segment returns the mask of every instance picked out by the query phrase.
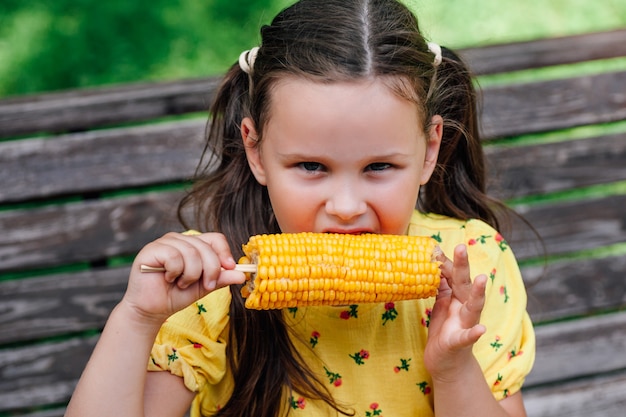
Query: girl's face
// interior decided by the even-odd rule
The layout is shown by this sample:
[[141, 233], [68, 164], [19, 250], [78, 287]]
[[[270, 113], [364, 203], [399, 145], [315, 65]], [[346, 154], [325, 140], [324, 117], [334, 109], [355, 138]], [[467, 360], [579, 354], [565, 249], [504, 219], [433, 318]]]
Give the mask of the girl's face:
[[242, 134], [250, 166], [258, 182], [267, 187], [275, 215], [282, 232], [291, 233], [308, 231], [317, 232], [405, 234], [412, 214], [418, 197], [419, 186], [427, 182], [435, 166], [442, 132], [442, 119], [438, 116], [433, 117], [433, 124], [426, 135], [420, 121], [417, 105], [396, 95], [379, 80], [323, 84], [296, 78], [288, 78], [277, 83], [272, 93], [272, 105], [261, 143], [257, 144], [258, 133], [251, 119], [247, 118], [242, 122]]

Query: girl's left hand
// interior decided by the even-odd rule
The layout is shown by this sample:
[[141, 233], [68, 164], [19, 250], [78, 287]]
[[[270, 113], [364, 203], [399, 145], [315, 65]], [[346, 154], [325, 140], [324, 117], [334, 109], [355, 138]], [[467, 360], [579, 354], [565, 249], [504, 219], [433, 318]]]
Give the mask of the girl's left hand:
[[474, 344], [485, 332], [485, 327], [479, 323], [485, 300], [485, 291], [487, 280], [486, 275], [479, 275], [471, 282], [468, 257], [465, 245], [460, 245], [455, 248], [453, 262], [442, 254], [440, 259], [442, 276], [441, 284], [430, 319], [429, 334], [424, 356], [425, 365], [433, 377], [449, 375], [453, 377], [472, 357], [472, 348]]

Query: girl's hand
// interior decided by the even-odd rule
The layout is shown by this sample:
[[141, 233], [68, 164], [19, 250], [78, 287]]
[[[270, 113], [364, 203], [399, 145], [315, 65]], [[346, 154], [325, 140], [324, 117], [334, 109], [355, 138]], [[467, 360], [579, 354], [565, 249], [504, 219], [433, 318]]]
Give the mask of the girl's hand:
[[455, 248], [453, 262], [442, 254], [441, 259], [442, 279], [438, 295], [431, 316], [429, 328], [429, 334], [424, 357], [425, 365], [433, 377], [439, 376], [444, 378], [448, 375], [453, 378], [472, 358], [472, 345], [484, 334], [486, 329], [479, 322], [485, 299], [485, 290], [487, 279], [486, 275], [480, 275], [475, 278], [473, 284], [470, 278], [469, 265], [466, 246], [460, 245]]
[[[215, 289], [229, 285], [243, 283], [246, 277], [243, 273], [232, 270], [236, 265], [225, 237], [221, 234], [211, 233], [189, 236], [177, 233], [170, 233], [146, 245], [138, 254], [132, 266], [127, 290], [122, 301], [136, 313], [141, 320], [161, 323], [172, 314], [196, 301]], [[164, 268], [165, 272], [140, 272], [141, 264]]]

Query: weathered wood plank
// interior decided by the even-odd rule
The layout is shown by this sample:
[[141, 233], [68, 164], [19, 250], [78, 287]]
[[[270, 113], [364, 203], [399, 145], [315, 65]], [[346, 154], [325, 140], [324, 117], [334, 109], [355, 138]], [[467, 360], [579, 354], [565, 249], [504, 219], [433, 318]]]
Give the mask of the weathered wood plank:
[[504, 199], [541, 194], [545, 194], [595, 185], [612, 183], [626, 179], [626, 132], [609, 135], [554, 143], [517, 146], [486, 146], [485, 152], [488, 163], [490, 176], [490, 192]]
[[[111, 199], [94, 200], [29, 210], [15, 210], [0, 212], [0, 269], [6, 271], [50, 266], [85, 261], [97, 261], [109, 256], [134, 254], [146, 243], [170, 230], [179, 230], [175, 215], [176, 204], [181, 195], [178, 191]], [[568, 201], [544, 205], [521, 206], [517, 208], [541, 234], [549, 256], [605, 246], [626, 241], [626, 195], [615, 195], [606, 197], [575, 201]], [[519, 259], [543, 255], [537, 239], [525, 226], [520, 226], [509, 240]]]
[[619, 29], [610, 31], [569, 36], [493, 45], [462, 49], [460, 53], [467, 62], [474, 73], [482, 75], [544, 67], [626, 56], [626, 30]]
[[28, 410], [22, 412], [22, 410], [18, 411], [12, 411], [11, 414], [12, 417], [63, 417], [67, 408], [63, 407], [61, 408], [50, 409], [46, 409], [39, 411], [34, 411], [32, 412]]
[[600, 373], [626, 369], [626, 311], [618, 313], [609, 314], [540, 326], [535, 329], [537, 340], [537, 354], [534, 368], [527, 377], [526, 386], [531, 387], [543, 384], [584, 377], [589, 377]]
[[170, 230], [180, 230], [175, 215], [177, 203], [181, 195], [178, 191], [177, 192], [149, 193], [129, 197], [87, 201], [36, 209], [0, 212], [0, 228], [3, 232], [0, 236], [0, 271], [36, 268], [76, 262], [103, 260], [107, 257], [134, 253], [148, 242]]
[[[626, 348], [626, 312], [615, 314], [605, 315], [569, 323], [559, 323], [538, 327], [537, 332], [538, 347], [535, 368], [528, 379], [526, 388], [529, 392], [540, 385], [569, 378], [575, 378], [624, 369], [626, 365], [626, 356], [622, 354]], [[97, 337], [83, 339], [73, 339], [34, 346], [13, 348], [0, 350], [0, 412], [5, 411], [48, 404], [59, 404], [68, 400], [97, 339]]]
[[81, 89], [63, 92], [37, 95], [28, 95], [0, 100], [0, 138], [38, 132], [49, 132], [78, 131], [100, 126], [154, 119], [159, 117], [207, 110], [220, 80], [220, 76], [203, 79], [195, 79], [172, 82], [131, 84], [112, 87]]
[[626, 83], [626, 71], [615, 72], [565, 79], [552, 80], [534, 83], [524, 83], [486, 88], [484, 92], [483, 121], [483, 136], [487, 139], [541, 132], [599, 123], [617, 121], [626, 119], [626, 95], [623, 90]]
[[[120, 175], [128, 185], [151, 183], [181, 178], [181, 173], [187, 175], [196, 164], [189, 155], [201, 146], [203, 121], [194, 121], [145, 127], [96, 132], [45, 139], [33, 139], [0, 143], [0, 178], [5, 185], [0, 192], [0, 201], [18, 201], [23, 198], [37, 198], [91, 189], [109, 189]], [[626, 71], [579, 78], [493, 88], [485, 90], [484, 118], [486, 137], [507, 136], [594, 123], [626, 119], [626, 97], [621, 92], [621, 87], [626, 84]], [[619, 138], [613, 138], [608, 145], [619, 146]], [[172, 153], [171, 159], [159, 165], [168, 152]], [[108, 146], [120, 147], [121, 152], [112, 152]], [[175, 173], [180, 167], [184, 167], [179, 175]]]
[[193, 174], [204, 146], [203, 134], [206, 121], [195, 120], [75, 134], [46, 139], [41, 138], [0, 143], [0, 202], [8, 203], [26, 200], [85, 193], [187, 180]]
[[[123, 267], [70, 273], [56, 274], [48, 276], [0, 282], [0, 344], [7, 344], [102, 328], [112, 308], [121, 298], [125, 290], [129, 269]], [[626, 281], [622, 278], [626, 267], [626, 258], [621, 255], [599, 259], [566, 260], [549, 264], [545, 271], [539, 267], [522, 268], [522, 273], [529, 287], [529, 300], [528, 309], [534, 322], [563, 319], [567, 317], [589, 315], [626, 306]]]
[[621, 255], [602, 258], [566, 259], [551, 263], [543, 267], [522, 267], [522, 273], [528, 288], [528, 310], [534, 322], [554, 320], [561, 320], [569, 317], [586, 316], [603, 312], [620, 309], [626, 307], [626, 281], [623, 276], [626, 269], [626, 257]]
[[539, 232], [545, 246], [545, 253], [537, 237], [529, 230], [527, 226], [518, 221], [514, 221], [515, 225], [512, 236], [509, 240], [515, 252], [520, 259], [544, 255], [554, 256], [626, 242], [626, 195], [609, 195], [611, 196], [529, 205], [519, 205], [514, 208]]
[[[26, 200], [94, 192], [186, 180], [193, 174], [203, 148], [204, 120], [194, 120], [120, 129], [65, 135], [50, 139], [32, 139], [0, 143], [0, 204]], [[503, 198], [508, 198], [553, 192], [618, 181], [626, 179], [626, 132], [611, 135], [553, 143], [522, 146], [486, 146], [486, 153], [491, 175], [491, 191]]]
[[121, 299], [125, 291], [130, 267], [98, 269], [76, 273], [55, 274], [50, 276], [15, 280], [0, 282], [0, 344], [5, 344], [35, 340], [39, 338], [50, 337], [102, 328], [112, 309]]
[[556, 384], [552, 386], [523, 390], [524, 399], [528, 416], [537, 417], [586, 417], [590, 416], [613, 417], [623, 417], [626, 409], [626, 372], [622, 371], [614, 374], [601, 375], [576, 381]]
[[0, 412], [42, 406], [50, 404], [61, 404], [68, 401], [94, 347], [98, 337], [86, 338], [88, 339], [75, 338], [60, 342], [53, 342], [39, 345], [0, 350]]

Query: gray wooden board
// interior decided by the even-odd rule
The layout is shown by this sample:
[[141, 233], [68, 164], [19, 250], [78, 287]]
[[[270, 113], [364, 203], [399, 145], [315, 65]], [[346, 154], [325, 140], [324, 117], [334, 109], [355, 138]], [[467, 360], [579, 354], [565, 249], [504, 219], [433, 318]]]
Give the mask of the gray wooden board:
[[63, 273], [40, 277], [6, 281], [0, 282], [0, 344], [7, 344], [19, 342], [32, 341], [43, 338], [101, 329], [113, 308], [121, 299], [125, 291], [129, 273], [129, 267], [98, 269], [80, 272]]
[[112, 256], [134, 254], [145, 244], [168, 231], [182, 230], [175, 218], [177, 203], [181, 196], [180, 192], [166, 192], [162, 193], [148, 193], [126, 197], [87, 201], [40, 208], [32, 210], [0, 211], [0, 250], [0, 270], [9, 270], [30, 269], [81, 262], [100, 261]]
[[[562, 385], [564, 381], [626, 369], [626, 357], [623, 353], [626, 347], [626, 312], [584, 319], [573, 322], [555, 323], [537, 328], [538, 347], [535, 368], [529, 376], [525, 389], [539, 398], [541, 387], [546, 384], [555, 383], [557, 388]], [[62, 403], [68, 400], [98, 337], [83, 339], [77, 338], [37, 345], [11, 348], [0, 350], [0, 412], [27, 407]]]
[[598, 258], [565, 259], [550, 263], [545, 266], [524, 267], [521, 271], [526, 283], [528, 292], [528, 309], [534, 322], [560, 320], [570, 317], [585, 316], [626, 307], [626, 281], [624, 277], [626, 269], [626, 256], [620, 255]]
[[50, 404], [60, 404], [68, 401], [96, 342], [97, 336], [85, 339], [79, 338], [68, 339], [60, 342], [52, 342], [38, 345], [10, 348], [0, 350], [0, 412], [15, 409], [35, 407]]
[[490, 74], [567, 64], [626, 56], [626, 29], [618, 29], [612, 31], [593, 33], [520, 42], [482, 46], [460, 50], [462, 56], [469, 64], [473, 72], [479, 75]]
[[204, 147], [203, 132], [206, 121], [198, 120], [81, 133], [50, 138], [41, 138], [0, 143], [0, 202], [10, 203], [26, 200], [89, 193], [187, 180], [192, 176]]
[[[58, 273], [46, 276], [0, 281], [0, 344], [11, 344], [102, 328], [112, 308], [121, 298], [125, 290], [129, 271], [127, 267], [120, 267], [77, 272]], [[623, 277], [626, 266], [626, 258], [622, 256], [613, 256], [608, 258], [567, 260], [549, 264], [545, 271], [539, 267], [522, 268], [522, 273], [529, 287], [528, 308], [534, 322], [563, 319], [567, 317], [589, 315], [626, 306], [626, 283]]]
[[529, 83], [514, 84], [485, 88], [482, 124], [483, 135], [486, 139], [549, 131], [592, 124], [617, 121], [626, 119], [626, 95], [623, 90], [626, 83], [626, 71], [622, 71], [571, 78]]
[[585, 199], [569, 200], [530, 205], [519, 205], [514, 208], [538, 231], [545, 247], [545, 251], [540, 245], [541, 241], [523, 225], [519, 222], [515, 222], [516, 226], [509, 240], [518, 258], [525, 259], [530, 257], [553, 256], [560, 256], [575, 252], [626, 242], [626, 195], [620, 194], [601, 197], [594, 197]]
[[[601, 375], [580, 380], [555, 384], [551, 386], [523, 390], [524, 398], [528, 416], [535, 417], [586, 417], [590, 416], [605, 417], [623, 417], [626, 409], [626, 371], [621, 371], [605, 375]], [[582, 362], [585, 358], [577, 358]]]
[[[524, 400], [528, 415], [534, 417], [586, 417], [591, 416], [614, 417], [623, 417], [626, 406], [626, 372], [622, 371], [614, 375], [604, 375], [579, 381], [569, 382], [548, 387], [523, 390]], [[66, 408], [59, 408], [49, 410], [11, 414], [17, 417], [63, 417]]]
[[[125, 197], [77, 202], [34, 209], [19, 209], [0, 212], [0, 271], [41, 268], [78, 262], [100, 261], [107, 257], [134, 254], [146, 243], [168, 231], [181, 229], [175, 218], [176, 206], [181, 195], [178, 191], [141, 194]], [[520, 206], [517, 210], [527, 218], [540, 233], [548, 255], [557, 255], [625, 242], [626, 232], [626, 195], [614, 195], [592, 199], [558, 202], [544, 205]], [[545, 255], [538, 239], [522, 225], [512, 233], [511, 245], [519, 259]]]
[[[202, 120], [195, 120], [119, 129], [115, 129], [65, 135], [54, 138], [0, 142], [0, 203], [12, 203], [37, 199], [76, 195], [187, 180], [193, 175], [204, 146], [203, 132], [206, 123]], [[626, 179], [626, 133], [615, 134], [543, 144], [485, 146], [490, 176], [490, 191], [502, 199], [548, 193], [619, 181]]]
[[534, 368], [526, 379], [526, 387], [590, 376], [612, 371], [626, 369], [626, 311], [615, 313], [607, 314], [550, 324], [536, 327], [537, 347], [537, 354]]
[[539, 194], [546, 194], [596, 185], [605, 184], [626, 180], [626, 133], [613, 134], [574, 140], [560, 141], [555, 143], [535, 144], [520, 146], [486, 146], [485, 152], [489, 168], [489, 192], [501, 198], [506, 199]]
[[194, 79], [171, 82], [130, 84], [111, 87], [80, 89], [48, 94], [19, 96], [14, 98], [0, 100], [0, 138], [37, 132], [51, 132], [78, 131], [100, 126], [113, 125], [129, 122], [148, 120], [160, 117], [208, 110], [217, 86], [221, 80], [220, 76], [204, 79]]

